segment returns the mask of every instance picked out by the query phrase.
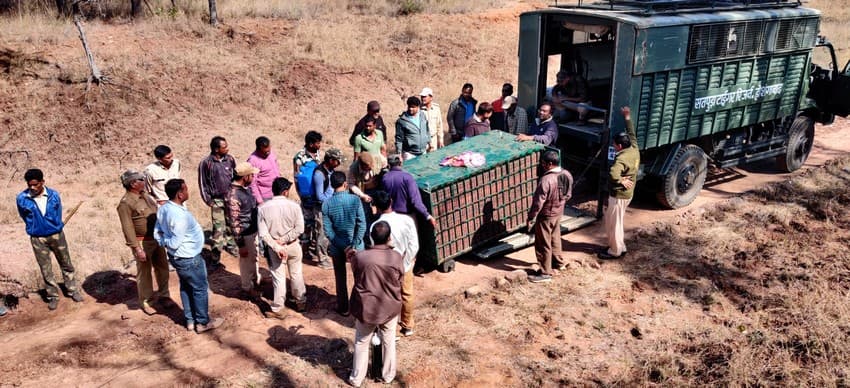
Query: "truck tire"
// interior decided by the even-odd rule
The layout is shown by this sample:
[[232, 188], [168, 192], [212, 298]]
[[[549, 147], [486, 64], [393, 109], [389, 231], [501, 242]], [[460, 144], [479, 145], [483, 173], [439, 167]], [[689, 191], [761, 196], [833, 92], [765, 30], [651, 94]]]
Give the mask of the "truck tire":
[[786, 153], [777, 157], [777, 160], [779, 169], [785, 172], [792, 172], [802, 167], [809, 155], [813, 146], [814, 134], [814, 121], [811, 117], [805, 116], [798, 116], [791, 125], [788, 132], [788, 137]]
[[666, 174], [660, 177], [661, 181], [660, 189], [657, 193], [657, 198], [661, 205], [668, 208], [675, 209], [686, 206], [693, 202], [703, 187], [707, 172], [707, 157], [701, 148], [695, 145], [685, 145], [677, 151], [670, 168]]
[[455, 260], [451, 259], [444, 261], [438, 265], [438, 271], [444, 273], [452, 272], [454, 270], [455, 266]]

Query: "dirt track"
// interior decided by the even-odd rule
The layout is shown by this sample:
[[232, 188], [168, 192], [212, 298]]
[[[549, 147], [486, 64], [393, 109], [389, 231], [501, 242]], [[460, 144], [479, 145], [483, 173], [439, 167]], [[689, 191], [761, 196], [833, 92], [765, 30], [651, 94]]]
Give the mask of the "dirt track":
[[[21, 299], [19, 308], [0, 321], [0, 345], [4, 350], [0, 371], [5, 383], [28, 386], [62, 384], [119, 386], [177, 384], [241, 383], [261, 378], [285, 385], [340, 385], [350, 360], [349, 345], [351, 341], [353, 320], [333, 314], [333, 289], [332, 274], [312, 266], [305, 267], [310, 308], [304, 316], [293, 313], [284, 322], [262, 319], [259, 306], [238, 299], [238, 275], [230, 270], [237, 268], [235, 260], [227, 258], [228, 270], [211, 275], [211, 309], [213, 315], [227, 317], [226, 326], [210, 335], [189, 334], [180, 325], [180, 310], [172, 309], [149, 318], [136, 308], [134, 279], [114, 271], [100, 272], [89, 277], [82, 286], [90, 297], [80, 306], [64, 298], [58, 311], [50, 313], [38, 298]], [[532, 268], [533, 250], [525, 249], [501, 259], [485, 262], [461, 260], [452, 274], [432, 272], [415, 280], [420, 303], [438, 303], [473, 285], [486, 283], [510, 270]], [[686, 212], [699, 212], [702, 206], [770, 182], [784, 180], [787, 175], [773, 173], [768, 167], [736, 170], [737, 179], [708, 186], [695, 205], [676, 211], [657, 210], [652, 203], [637, 201], [627, 214], [629, 230], [647, 226], [656, 221], [670, 220]], [[847, 121], [818, 130], [816, 145], [807, 167], [818, 166], [827, 160], [850, 152], [850, 142], [846, 137]], [[579, 266], [596, 262], [591, 252], [603, 242], [603, 228], [598, 224], [565, 236], [568, 255]], [[458, 382], [472, 385], [516, 382], [508, 376], [484, 376]], [[414, 380], [422, 365], [410, 365], [402, 355], [400, 370]], [[497, 355], [506, 350], [495, 344], [480, 344]], [[172, 296], [178, 300], [176, 279], [171, 279]], [[399, 347], [400, 353], [423, 350], [408, 349], [403, 339]], [[603, 265], [600, 275], [618, 268]], [[293, 363], [280, 370], [279, 362]], [[268, 295], [271, 286], [264, 282]]]

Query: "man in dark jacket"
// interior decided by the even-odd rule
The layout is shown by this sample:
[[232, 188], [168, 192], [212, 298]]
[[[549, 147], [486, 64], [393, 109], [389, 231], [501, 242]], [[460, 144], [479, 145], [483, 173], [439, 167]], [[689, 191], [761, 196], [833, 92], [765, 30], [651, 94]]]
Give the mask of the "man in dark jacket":
[[462, 139], [464, 135], [463, 131], [465, 123], [470, 119], [476, 110], [477, 102], [472, 96], [473, 90], [473, 86], [470, 82], [463, 85], [461, 95], [455, 100], [451, 102], [447, 111], [447, 123], [449, 127], [449, 131], [453, 141], [458, 141]]
[[246, 297], [253, 299], [258, 296], [254, 289], [259, 284], [260, 278], [257, 256], [256, 236], [258, 231], [257, 220], [257, 202], [250, 189], [254, 176], [260, 170], [246, 162], [240, 162], [236, 167], [234, 177], [229, 191], [225, 199], [227, 224], [232, 232], [239, 251], [239, 261], [241, 284], [241, 288]]
[[546, 151], [541, 157], [540, 163], [543, 173], [539, 179], [532, 201], [527, 220], [529, 229], [534, 231], [535, 239], [535, 253], [541, 270], [528, 278], [532, 283], [547, 282], [551, 280], [554, 268], [562, 269], [566, 266], [561, 255], [561, 236], [560, 221], [564, 211], [565, 204], [571, 197], [572, 184], [573, 180], [570, 173], [560, 167], [559, 154], [555, 151]]
[[391, 383], [396, 375], [396, 329], [402, 304], [401, 287], [404, 270], [402, 256], [390, 246], [391, 240], [391, 228], [387, 222], [379, 221], [373, 225], [371, 235], [374, 244], [372, 248], [352, 255], [351, 264], [354, 280], [354, 285], [351, 298], [351, 312], [355, 319], [355, 345], [352, 371], [348, 380], [352, 386], [359, 387], [365, 379], [369, 356], [370, 341], [376, 329], [381, 340], [383, 365], [381, 376], [383, 383]]
[[66, 290], [72, 299], [76, 302], [83, 302], [83, 296], [77, 286], [75, 278], [75, 270], [70, 257], [67, 244], [63, 230], [64, 224], [62, 217], [62, 206], [59, 193], [44, 186], [43, 172], [38, 169], [30, 169], [23, 174], [28, 188], [19, 194], [16, 199], [18, 213], [26, 225], [26, 232], [30, 237], [30, 241], [44, 281], [49, 310], [54, 310], [58, 307], [59, 287], [54, 278], [50, 254], [52, 252], [60, 266]]
[[374, 100], [367, 103], [367, 113], [357, 122], [349, 139], [350, 146], [354, 146], [354, 142], [357, 136], [365, 131], [367, 119], [371, 117], [375, 120], [375, 130], [381, 132], [385, 141], [387, 138], [386, 127], [381, 116], [380, 111], [381, 110], [379, 102]]
[[545, 102], [540, 105], [538, 112], [538, 118], [529, 127], [527, 134], [518, 134], [515, 141], [535, 141], [546, 146], [553, 146], [557, 144], [558, 133], [558, 127], [552, 116], [552, 104]]
[[210, 270], [214, 271], [220, 267], [220, 254], [222, 249], [227, 249], [233, 256], [237, 255], [232, 234], [227, 227], [225, 219], [225, 211], [224, 198], [230, 189], [236, 163], [234, 158], [230, 155], [227, 141], [222, 136], [216, 136], [211, 139], [210, 146], [211, 154], [200, 162], [198, 177], [201, 197], [205, 204], [211, 208], [212, 229], [211, 234], [211, 257]]
[[403, 155], [406, 160], [422, 155], [427, 151], [430, 141], [430, 132], [427, 118], [425, 113], [420, 112], [421, 101], [418, 97], [412, 96], [407, 99], [407, 110], [401, 114], [396, 122], [396, 129], [395, 142], [396, 152]]

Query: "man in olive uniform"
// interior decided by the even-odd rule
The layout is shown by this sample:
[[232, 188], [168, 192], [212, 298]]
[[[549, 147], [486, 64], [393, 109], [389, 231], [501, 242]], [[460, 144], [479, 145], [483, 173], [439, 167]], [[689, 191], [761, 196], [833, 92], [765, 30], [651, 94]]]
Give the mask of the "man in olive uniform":
[[610, 194], [607, 208], [604, 215], [606, 231], [608, 238], [608, 247], [597, 254], [600, 259], [615, 259], [623, 257], [627, 252], [624, 239], [623, 224], [625, 211], [633, 197], [635, 184], [640, 162], [640, 156], [635, 131], [630, 118], [630, 107], [624, 107], [620, 109], [625, 119], [627, 131], [614, 136], [614, 145], [617, 153], [614, 162], [610, 168], [609, 175]]
[[[121, 176], [121, 182], [126, 190], [125, 194], [118, 204], [117, 209], [126, 244], [131, 249], [133, 256], [136, 261], [138, 297], [141, 310], [149, 316], [155, 312], [151, 305], [154, 299], [161, 298], [162, 302], [170, 297], [168, 287], [169, 271], [166, 252], [155, 240], [153, 236], [153, 230], [156, 223], [157, 201], [146, 192], [145, 174], [134, 170], [127, 170]], [[152, 279], [152, 268], [155, 275], [158, 288], [154, 294]]]

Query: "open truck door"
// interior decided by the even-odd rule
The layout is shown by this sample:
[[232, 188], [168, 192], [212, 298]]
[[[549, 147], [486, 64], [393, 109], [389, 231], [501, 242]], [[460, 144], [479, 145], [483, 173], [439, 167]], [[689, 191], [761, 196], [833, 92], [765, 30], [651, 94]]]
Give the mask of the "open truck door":
[[811, 74], [811, 81], [809, 97], [815, 100], [819, 108], [825, 113], [824, 117], [831, 117], [835, 115], [843, 117], [850, 115], [850, 62], [849, 60], [842, 70], [839, 70], [836, 54], [832, 44], [823, 37], [818, 37], [817, 47], [827, 49], [831, 62], [829, 68], [823, 68], [814, 64]]

